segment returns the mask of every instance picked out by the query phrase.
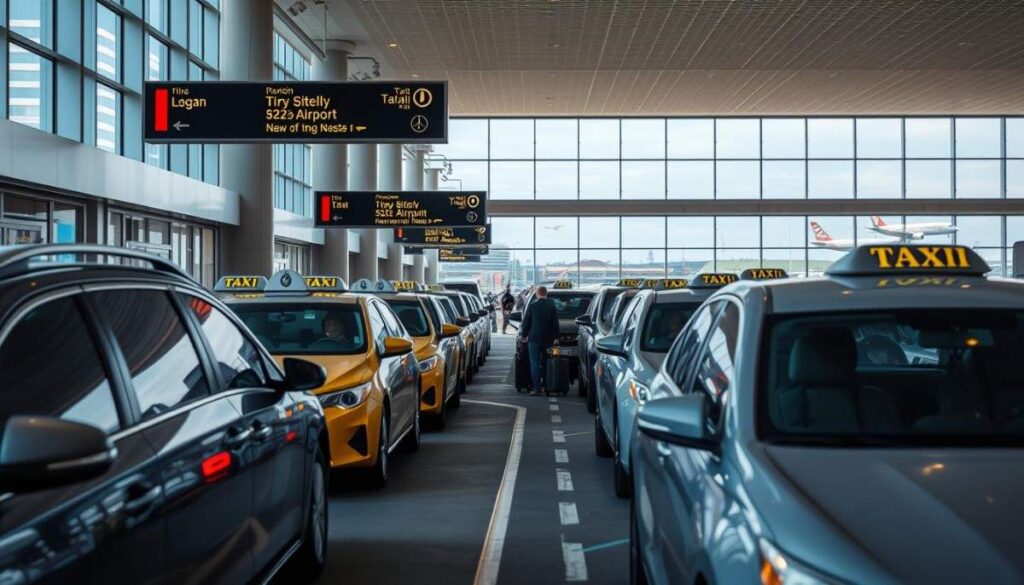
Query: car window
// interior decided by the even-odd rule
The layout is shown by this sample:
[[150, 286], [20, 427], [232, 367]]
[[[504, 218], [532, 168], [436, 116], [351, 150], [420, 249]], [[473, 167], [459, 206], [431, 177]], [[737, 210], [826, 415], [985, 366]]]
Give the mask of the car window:
[[374, 303], [371, 301], [367, 303], [366, 309], [369, 319], [372, 335], [378, 347], [382, 347], [384, 339], [389, 335], [384, 319], [378, 310], [374, 307]]
[[120, 424], [112, 391], [99, 354], [74, 298], [66, 297], [48, 302], [31, 310], [13, 327], [0, 349], [0, 423], [13, 415], [43, 415], [93, 425], [109, 433], [119, 430]]
[[612, 331], [612, 335], [621, 335], [626, 331], [627, 322], [631, 319], [639, 304], [636, 298], [629, 301], [629, 304], [623, 312], [622, 316], [617, 320], [615, 326]]
[[421, 337], [430, 335], [430, 328], [426, 312], [419, 300], [404, 300], [390, 299], [387, 303], [410, 336]]
[[638, 297], [634, 300], [635, 307], [632, 308], [628, 318], [624, 320], [623, 342], [623, 346], [627, 351], [631, 349], [635, 339], [638, 322], [643, 312], [644, 301], [644, 297]]
[[720, 303], [716, 303], [702, 307], [691, 319], [688, 326], [676, 341], [673, 350], [672, 359], [666, 362], [667, 371], [679, 389], [685, 391], [687, 390], [686, 379], [689, 366], [693, 360], [710, 330], [715, 314], [720, 307]]
[[138, 405], [143, 419], [151, 418], [188, 402], [207, 396], [209, 389], [195, 346], [167, 292], [160, 290], [109, 290], [89, 294], [102, 318], [109, 324], [127, 364]]
[[457, 312], [449, 299], [445, 297], [436, 299], [447, 317], [448, 322], [455, 324], [458, 316]]
[[614, 324], [614, 316], [613, 311], [616, 305], [616, 302], [626, 289], [618, 289], [616, 290], [608, 290], [604, 296], [603, 302], [601, 303], [600, 314], [599, 318], [604, 327], [609, 328]]
[[403, 338], [408, 336], [406, 330], [396, 317], [394, 313], [385, 302], [373, 302], [377, 310], [381, 313], [388, 331], [388, 335], [394, 337], [399, 337]]
[[266, 385], [266, 378], [258, 349], [224, 313], [203, 299], [182, 293], [181, 297], [196, 317], [212, 349], [216, 365], [224, 380], [226, 389], [260, 387]]
[[740, 312], [736, 305], [725, 302], [721, 314], [710, 331], [707, 343], [696, 362], [696, 374], [693, 380], [692, 392], [704, 392], [708, 398], [708, 409], [706, 423], [708, 430], [713, 432], [719, 427], [721, 415], [728, 396], [728, 392], [733, 385]]
[[698, 302], [688, 302], [686, 303], [657, 303], [652, 306], [645, 319], [641, 344], [641, 349], [649, 352], [666, 353], [688, 320], [699, 306]]
[[443, 317], [442, 317], [432, 299], [421, 297], [421, 303], [425, 311], [434, 330], [440, 335], [441, 326], [444, 322]]
[[314, 355], [332, 355], [359, 354], [366, 351], [366, 334], [364, 330], [362, 314], [357, 304], [338, 304], [310, 303], [304, 306], [299, 303], [257, 303], [237, 303], [232, 305], [233, 310], [262, 344], [273, 354]]

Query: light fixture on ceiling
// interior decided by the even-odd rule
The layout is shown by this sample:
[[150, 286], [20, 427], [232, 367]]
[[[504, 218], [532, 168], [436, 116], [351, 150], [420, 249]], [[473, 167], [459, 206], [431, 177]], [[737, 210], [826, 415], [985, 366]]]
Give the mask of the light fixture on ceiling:
[[398, 46], [398, 44], [394, 42], [387, 43], [389, 48], [397, 48]]
[[300, 14], [306, 11], [308, 7], [303, 0], [296, 0], [291, 4], [287, 10], [293, 17], [297, 17]]
[[560, 48], [562, 44], [555, 42], [551, 43], [548, 43], [548, 47], [553, 48]]
[[414, 73], [410, 75], [414, 78], [419, 78], [419, 74], [415, 73]]

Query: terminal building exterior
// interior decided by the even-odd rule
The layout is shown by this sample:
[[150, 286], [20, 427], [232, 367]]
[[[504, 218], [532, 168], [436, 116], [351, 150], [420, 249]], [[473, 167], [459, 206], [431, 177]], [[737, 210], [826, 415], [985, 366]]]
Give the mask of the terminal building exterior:
[[[936, 223], [954, 227], [941, 235], [906, 233], [912, 241], [964, 244], [976, 248], [997, 273], [1010, 273], [1013, 241], [1024, 239], [1024, 125], [1018, 78], [997, 84], [1001, 65], [963, 67], [956, 99], [922, 99], [924, 89], [908, 88], [906, 101], [803, 100], [784, 112], [767, 97], [761, 106], [724, 101], [712, 111], [697, 90], [688, 102], [677, 101], [654, 80], [662, 106], [631, 111], [608, 100], [615, 86], [586, 88], [568, 71], [567, 92], [606, 91], [600, 105], [566, 94], [497, 101], [486, 87], [459, 94], [465, 74], [455, 71], [447, 145], [250, 144], [158, 145], [142, 141], [142, 88], [145, 80], [301, 80], [441, 79], [449, 67], [423, 68], [421, 52], [385, 39], [373, 18], [403, 19], [405, 14], [372, 15], [361, 5], [331, 0], [325, 4], [239, 0], [18, 0], [0, 4], [0, 104], [0, 240], [4, 245], [37, 242], [88, 242], [133, 247], [170, 258], [206, 286], [228, 272], [265, 274], [284, 268], [356, 278], [436, 280], [477, 278], [488, 288], [565, 278], [584, 286], [624, 277], [684, 276], [702, 271], [738, 271], [753, 266], [778, 266], [795, 276], [821, 273], [847, 243], [895, 239], [876, 230], [874, 215], [889, 225]], [[493, 242], [490, 255], [478, 263], [438, 264], [436, 251], [407, 256], [388, 230], [314, 228], [311, 194], [317, 189], [475, 189], [489, 192]], [[557, 78], [562, 64], [538, 63], [539, 74]], [[723, 60], [702, 65], [710, 72], [729, 65]], [[793, 77], [812, 88], [805, 71]]]

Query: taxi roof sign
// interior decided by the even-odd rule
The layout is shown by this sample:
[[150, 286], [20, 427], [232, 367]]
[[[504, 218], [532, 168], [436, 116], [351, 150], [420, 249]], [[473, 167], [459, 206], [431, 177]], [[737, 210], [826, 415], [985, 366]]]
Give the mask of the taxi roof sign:
[[744, 270], [740, 275], [741, 280], [765, 280], [789, 278], [785, 270], [778, 268], [751, 268]]
[[399, 291], [415, 291], [422, 290], [422, 285], [414, 281], [393, 280], [391, 283], [394, 288]]
[[654, 287], [655, 290], [671, 290], [685, 288], [689, 287], [689, 282], [687, 279], [677, 278], [667, 278], [665, 279], [658, 279], [657, 283]]
[[281, 270], [270, 277], [264, 292], [270, 294], [304, 294], [309, 292], [304, 277], [294, 270]]
[[262, 276], [248, 275], [228, 275], [220, 278], [214, 286], [214, 292], [223, 293], [242, 293], [263, 292], [266, 287], [268, 282], [266, 278]]
[[723, 287], [738, 280], [738, 276], [733, 273], [703, 273], [695, 276], [693, 280], [689, 283], [689, 288], [694, 289], [710, 289]]
[[644, 279], [639, 287], [646, 289], [651, 288], [655, 288], [660, 280], [658, 279]]
[[558, 280], [553, 283], [551, 288], [557, 290], [564, 290], [573, 288], [573, 283], [568, 280]]
[[425, 290], [433, 292], [438, 292], [447, 290], [443, 284], [425, 284]]
[[625, 278], [619, 280], [615, 285], [618, 286], [636, 288], [640, 287], [643, 283], [643, 279], [631, 278]]
[[348, 289], [344, 279], [337, 276], [329, 276], [318, 275], [314, 276], [303, 276], [305, 285], [309, 290], [314, 291], [345, 292]]
[[866, 275], [875, 276], [897, 274], [960, 274], [974, 276], [982, 276], [991, 270], [985, 260], [973, 250], [965, 246], [943, 245], [897, 244], [899, 245], [871, 245], [857, 247], [835, 262], [824, 273], [831, 276], [855, 276]]
[[398, 291], [391, 281], [381, 279], [375, 282], [365, 278], [355, 281], [351, 288], [352, 292], [369, 293], [381, 293], [386, 292], [393, 293]]

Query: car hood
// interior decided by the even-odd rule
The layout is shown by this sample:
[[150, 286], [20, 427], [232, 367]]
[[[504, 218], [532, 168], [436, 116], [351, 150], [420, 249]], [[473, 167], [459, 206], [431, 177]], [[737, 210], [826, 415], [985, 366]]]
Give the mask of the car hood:
[[562, 335], [572, 334], [573, 335], [578, 335], [579, 331], [579, 326], [574, 319], [559, 319], [559, 333]]
[[1024, 463], [1024, 451], [1011, 449], [843, 449], [770, 446], [765, 450], [778, 467], [813, 504], [844, 533], [900, 582], [1019, 582], [1024, 572], [1024, 555], [1020, 555], [1021, 539], [1018, 523], [1024, 519], [1024, 474], [1016, 469]]

